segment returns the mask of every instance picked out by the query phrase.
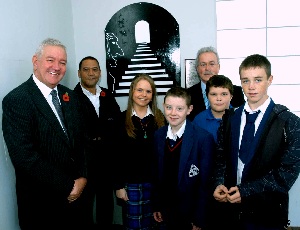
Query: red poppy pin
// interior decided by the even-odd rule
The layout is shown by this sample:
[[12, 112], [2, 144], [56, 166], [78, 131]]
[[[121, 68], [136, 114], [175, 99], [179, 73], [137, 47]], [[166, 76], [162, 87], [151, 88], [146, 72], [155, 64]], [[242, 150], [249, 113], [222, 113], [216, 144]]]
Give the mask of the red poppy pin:
[[70, 99], [68, 94], [67, 91], [64, 95], [63, 93], [63, 101], [68, 102]]
[[101, 91], [100, 95], [101, 97], [105, 97], [106, 95], [107, 94], [103, 91]]

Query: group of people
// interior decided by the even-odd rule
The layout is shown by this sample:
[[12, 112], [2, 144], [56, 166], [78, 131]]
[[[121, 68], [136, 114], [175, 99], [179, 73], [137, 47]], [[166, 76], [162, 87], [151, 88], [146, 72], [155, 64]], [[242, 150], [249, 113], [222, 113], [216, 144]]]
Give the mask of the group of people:
[[152, 77], [144, 73], [137, 74], [131, 82], [126, 109], [122, 112], [113, 94], [109, 90], [98, 85], [101, 74], [100, 64], [96, 58], [89, 55], [80, 61], [78, 71], [79, 82], [73, 90], [59, 84], [66, 72], [67, 58], [66, 47], [56, 39], [48, 38], [41, 42], [32, 59], [33, 73], [28, 80], [8, 93], [2, 101], [3, 113], [2, 128], [4, 137], [15, 171], [19, 224], [22, 230], [51, 229], [112, 229], [114, 192], [122, 209], [123, 228], [127, 230], [173, 229], [188, 230], [234, 229], [245, 230], [283, 230], [289, 225], [288, 214], [289, 191], [298, 177], [300, 170], [300, 119], [284, 106], [275, 103], [268, 94], [268, 88], [272, 82], [271, 64], [265, 56], [258, 54], [250, 55], [243, 60], [239, 68], [241, 86], [235, 86], [227, 76], [219, 75], [220, 61], [216, 48], [204, 47], [198, 51], [195, 64], [201, 82], [187, 89], [176, 85], [166, 92], [161, 111], [158, 106], [156, 86]]

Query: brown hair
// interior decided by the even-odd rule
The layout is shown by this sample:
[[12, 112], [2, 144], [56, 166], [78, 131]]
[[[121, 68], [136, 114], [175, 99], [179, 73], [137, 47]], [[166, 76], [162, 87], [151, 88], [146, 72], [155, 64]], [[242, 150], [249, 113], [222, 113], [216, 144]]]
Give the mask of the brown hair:
[[210, 88], [214, 87], [218, 87], [227, 88], [232, 96], [234, 92], [234, 88], [231, 80], [227, 77], [223, 75], [214, 75], [207, 81], [206, 86], [206, 95], [208, 96], [210, 89]]
[[191, 96], [188, 90], [187, 89], [180, 86], [175, 86], [171, 88], [167, 91], [167, 92], [164, 98], [164, 104], [165, 102], [167, 97], [171, 96], [174, 97], [183, 98], [185, 101], [187, 106], [190, 107], [191, 105]]

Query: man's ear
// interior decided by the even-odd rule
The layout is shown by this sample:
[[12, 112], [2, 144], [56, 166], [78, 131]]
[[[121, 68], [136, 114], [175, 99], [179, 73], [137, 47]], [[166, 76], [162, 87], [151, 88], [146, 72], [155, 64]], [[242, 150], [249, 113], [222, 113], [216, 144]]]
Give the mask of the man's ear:
[[35, 71], [37, 68], [37, 62], [38, 60], [36, 55], [35, 54], [32, 58], [32, 63]]
[[80, 74], [80, 70], [78, 70], [78, 77], [81, 78]]

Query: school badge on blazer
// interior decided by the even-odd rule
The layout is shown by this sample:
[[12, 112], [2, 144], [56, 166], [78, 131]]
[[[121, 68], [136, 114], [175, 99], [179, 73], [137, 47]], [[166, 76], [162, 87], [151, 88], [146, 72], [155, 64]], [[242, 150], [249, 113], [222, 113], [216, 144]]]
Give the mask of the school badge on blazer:
[[195, 176], [199, 174], [199, 169], [193, 164], [192, 163], [189, 173], [189, 177], [191, 177]]

